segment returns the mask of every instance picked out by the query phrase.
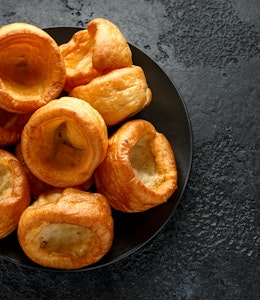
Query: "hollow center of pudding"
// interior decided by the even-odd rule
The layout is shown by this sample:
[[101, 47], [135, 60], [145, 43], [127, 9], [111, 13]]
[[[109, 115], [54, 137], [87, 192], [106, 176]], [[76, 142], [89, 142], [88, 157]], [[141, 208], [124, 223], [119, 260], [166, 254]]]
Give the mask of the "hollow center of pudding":
[[55, 170], [58, 168], [61, 170], [74, 168], [81, 165], [83, 162], [87, 153], [86, 139], [83, 134], [81, 129], [72, 121], [56, 121], [52, 121], [45, 126], [53, 129], [44, 131], [44, 125], [38, 134], [42, 134], [42, 145], [37, 145], [37, 147], [47, 147], [43, 151], [39, 150], [42, 154], [41, 160], [45, 165], [49, 165], [50, 168]]
[[43, 91], [49, 86], [51, 76], [46, 72], [50, 72], [46, 66], [48, 60], [43, 53], [49, 50], [41, 51], [42, 47], [46, 47], [46, 45], [42, 45], [41, 41], [29, 39], [25, 36], [18, 41], [13, 36], [13, 40], [8, 38], [1, 42], [5, 45], [0, 49], [0, 77], [4, 85], [9, 92], [20, 96], [27, 97], [42, 95]]
[[0, 165], [0, 200], [4, 199], [11, 196], [12, 194], [13, 184], [13, 180], [12, 173], [9, 167], [4, 165]]
[[130, 153], [130, 161], [135, 174], [138, 178], [144, 185], [148, 187], [152, 187], [156, 181], [158, 177], [158, 174], [154, 155], [151, 149], [151, 140], [150, 136], [142, 136], [137, 142], [134, 146]]
[[41, 231], [38, 233], [38, 237], [39, 247], [44, 250], [50, 253], [69, 253], [76, 257], [81, 257], [85, 255], [88, 251], [92, 243], [94, 235], [93, 235], [92, 231], [87, 228], [80, 226], [72, 224], [65, 224], [55, 223], [42, 227]]

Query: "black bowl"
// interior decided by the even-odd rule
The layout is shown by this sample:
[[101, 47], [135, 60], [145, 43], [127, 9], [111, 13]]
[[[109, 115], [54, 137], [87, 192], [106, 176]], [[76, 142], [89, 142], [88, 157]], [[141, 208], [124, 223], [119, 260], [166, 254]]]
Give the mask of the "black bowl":
[[[128, 214], [117, 211], [113, 211], [114, 222], [115, 226], [115, 234], [113, 244], [109, 252], [97, 263], [79, 270], [82, 271], [94, 269], [113, 263], [127, 256], [146, 244], [152, 238], [153, 238], [172, 216], [182, 196], [189, 177], [192, 159], [192, 136], [191, 127], [187, 111], [184, 103], [180, 95], [171, 81], [168, 77], [156, 63], [144, 53], [133, 45], [130, 45], [133, 57], [133, 63], [142, 67], [145, 73], [148, 84], [152, 91], [153, 97], [151, 104], [146, 108], [132, 118], [139, 118], [148, 120], [154, 125], [156, 129], [165, 135], [169, 141], [174, 151], [178, 170], [178, 188], [170, 199], [166, 203], [141, 213], [134, 213]], [[36, 264], [29, 259], [23, 252], [19, 245], [16, 232], [13, 233], [0, 241], [0, 256], [22, 266], [36, 269], [51, 270]], [[74, 33], [83, 28], [67, 27], [56, 27], [44, 29], [60, 44], [65, 43], [71, 38]]]

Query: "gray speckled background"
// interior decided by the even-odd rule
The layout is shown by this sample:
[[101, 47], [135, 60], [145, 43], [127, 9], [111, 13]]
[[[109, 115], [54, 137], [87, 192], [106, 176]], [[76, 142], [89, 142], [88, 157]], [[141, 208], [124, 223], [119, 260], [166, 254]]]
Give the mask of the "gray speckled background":
[[259, 138], [260, 86], [260, 0], [171, 0], [153, 1], [137, 0], [119, 1], [38, 0], [32, 1], [0, 0], [0, 25], [20, 21], [31, 23], [43, 28], [55, 26], [84, 26], [95, 17], [105, 17], [118, 25], [129, 42], [137, 46], [156, 61], [171, 78], [182, 95], [190, 116], [194, 138], [194, 154], [191, 175], [185, 193], [175, 214], [157, 236], [144, 247], [130, 256], [112, 265], [99, 269], [86, 272], [70, 273], [53, 273], [29, 270], [0, 258], [0, 298], [5, 299], [207, 299], [260, 299], [260, 219], [259, 170], [260, 142]]

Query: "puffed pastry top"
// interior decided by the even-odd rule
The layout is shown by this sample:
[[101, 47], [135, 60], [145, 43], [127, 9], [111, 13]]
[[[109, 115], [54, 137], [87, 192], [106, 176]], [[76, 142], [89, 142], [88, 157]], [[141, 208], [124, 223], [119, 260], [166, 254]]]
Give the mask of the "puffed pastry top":
[[69, 92], [73, 87], [86, 84], [96, 77], [97, 77], [114, 69], [131, 66], [132, 64], [132, 54], [130, 48], [121, 31], [115, 24], [103, 18], [97, 18], [89, 22], [87, 29], [76, 32], [73, 36], [67, 43], [60, 45], [60, 49], [65, 61], [67, 76], [66, 84], [64, 89]]
[[152, 97], [152, 93], [147, 83], [143, 69], [139, 66], [132, 65], [134, 66], [117, 69], [96, 78], [91, 81], [90, 83], [73, 88], [70, 93], [70, 96], [79, 98], [91, 104], [102, 116], [108, 126], [113, 126], [132, 116], [143, 109], [150, 104]]

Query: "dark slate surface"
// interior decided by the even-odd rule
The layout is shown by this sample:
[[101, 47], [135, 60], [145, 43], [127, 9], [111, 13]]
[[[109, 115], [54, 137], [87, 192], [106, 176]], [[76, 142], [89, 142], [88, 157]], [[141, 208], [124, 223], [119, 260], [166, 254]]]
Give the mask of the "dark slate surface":
[[112, 265], [99, 269], [86, 272], [70, 273], [54, 273], [30, 270], [16, 265], [0, 258], [0, 298], [5, 299], [207, 299], [260, 299], [260, 230], [259, 161], [260, 41], [260, 0], [191, 0], [147, 1], [143, 0], [115, 1], [98, 1], [56, 0], [50, 1], [0, 0], [0, 25], [20, 21], [31, 23], [40, 27], [61, 26], [84, 26], [94, 17], [105, 17], [118, 25], [130, 43], [136, 45], [156, 61], [171, 78], [182, 95], [190, 116], [194, 138], [194, 155], [191, 175], [186, 190], [176, 213], [156, 237], [144, 247], [134, 254]]

